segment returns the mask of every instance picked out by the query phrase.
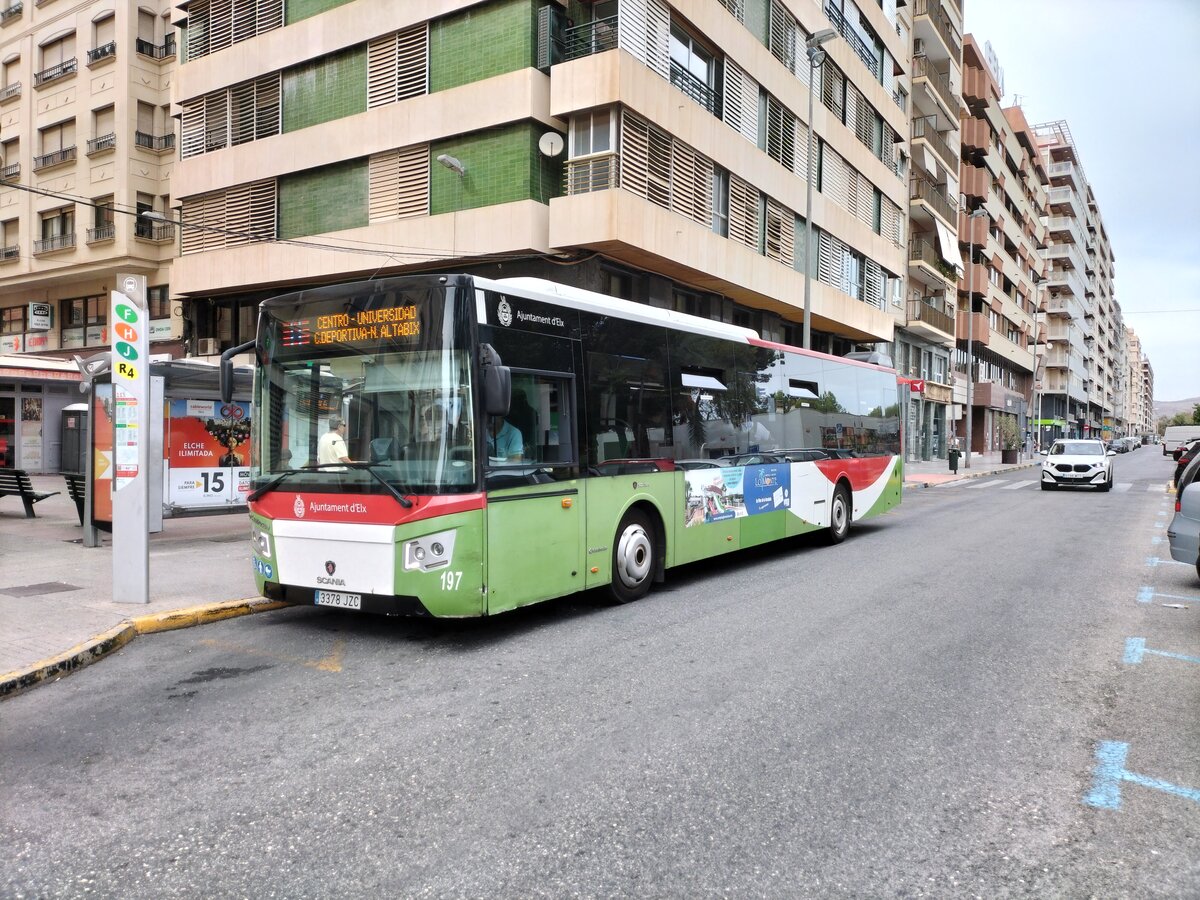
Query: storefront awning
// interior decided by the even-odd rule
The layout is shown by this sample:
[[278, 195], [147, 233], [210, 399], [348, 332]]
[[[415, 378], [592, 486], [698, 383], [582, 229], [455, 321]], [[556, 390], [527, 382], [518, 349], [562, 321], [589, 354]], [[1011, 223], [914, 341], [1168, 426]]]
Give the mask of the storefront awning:
[[958, 271], [963, 271], [963, 261], [956, 241], [950, 234], [949, 228], [940, 221], [935, 218], [934, 223], [937, 230], [939, 249], [943, 260]]

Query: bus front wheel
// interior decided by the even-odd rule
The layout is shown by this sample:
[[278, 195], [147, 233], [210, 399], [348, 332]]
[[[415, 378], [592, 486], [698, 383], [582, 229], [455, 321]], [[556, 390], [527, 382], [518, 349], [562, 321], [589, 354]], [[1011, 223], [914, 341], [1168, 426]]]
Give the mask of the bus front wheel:
[[627, 603], [643, 597], [649, 590], [655, 571], [657, 551], [653, 528], [645, 513], [635, 509], [626, 514], [616, 532], [612, 555], [612, 578], [609, 592], [616, 603]]
[[839, 484], [835, 489], [832, 499], [830, 513], [831, 522], [828, 537], [829, 543], [838, 544], [844, 541], [849, 531], [852, 512], [851, 499], [850, 495], [844, 484]]

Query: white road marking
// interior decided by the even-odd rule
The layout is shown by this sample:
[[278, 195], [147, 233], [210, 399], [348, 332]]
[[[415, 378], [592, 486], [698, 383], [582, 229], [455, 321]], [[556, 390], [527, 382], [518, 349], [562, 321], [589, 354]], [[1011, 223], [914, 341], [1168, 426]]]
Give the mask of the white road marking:
[[1003, 482], [992, 480], [987, 481], [981, 481], [974, 484], [968, 485], [968, 489], [986, 489], [1003, 483]]
[[1003, 485], [1006, 490], [1013, 490], [1031, 486], [1037, 482], [1032, 481], [1018, 481]]
[[1132, 483], [1114, 483], [1112, 490], [1115, 492], [1124, 492], [1128, 491], [1132, 487]]

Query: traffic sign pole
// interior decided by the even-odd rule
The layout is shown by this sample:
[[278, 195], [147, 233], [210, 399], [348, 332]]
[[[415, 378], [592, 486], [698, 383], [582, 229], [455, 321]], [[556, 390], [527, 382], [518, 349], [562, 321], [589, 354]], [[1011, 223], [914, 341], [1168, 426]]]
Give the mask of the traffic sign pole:
[[150, 376], [148, 352], [149, 319], [146, 298], [146, 277], [141, 275], [117, 274], [118, 290], [111, 293], [109, 322], [112, 340], [113, 428], [114, 439], [113, 520], [113, 601], [149, 604], [149, 433]]

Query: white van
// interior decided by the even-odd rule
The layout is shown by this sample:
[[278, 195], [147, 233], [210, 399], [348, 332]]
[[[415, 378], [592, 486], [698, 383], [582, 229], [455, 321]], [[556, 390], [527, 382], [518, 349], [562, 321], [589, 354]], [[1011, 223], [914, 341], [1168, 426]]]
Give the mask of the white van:
[[1188, 426], [1167, 426], [1164, 432], [1162, 445], [1164, 456], [1173, 456], [1175, 450], [1189, 440], [1200, 438], [1200, 425], [1192, 425]]

